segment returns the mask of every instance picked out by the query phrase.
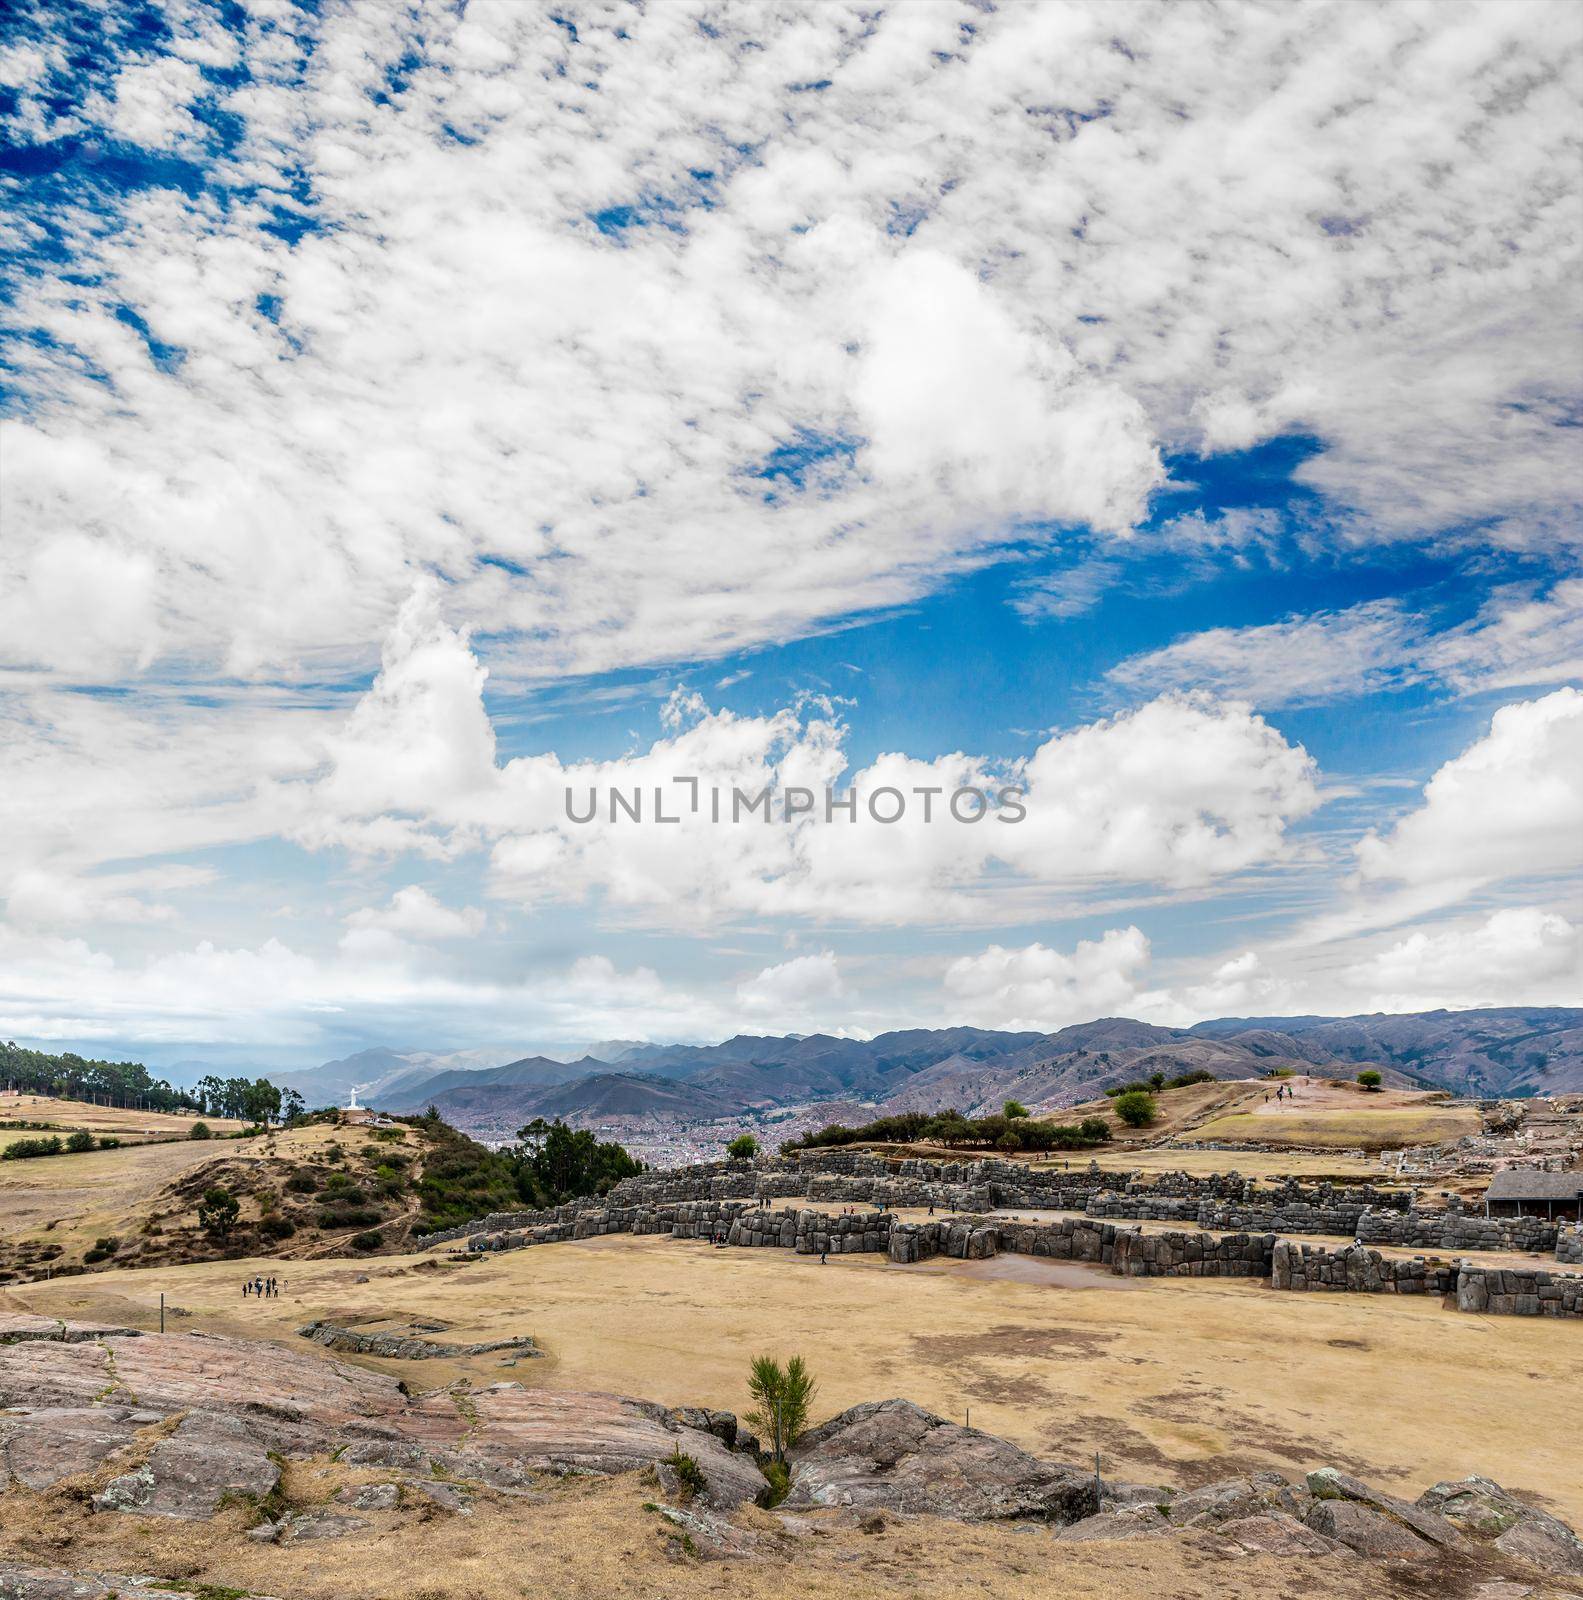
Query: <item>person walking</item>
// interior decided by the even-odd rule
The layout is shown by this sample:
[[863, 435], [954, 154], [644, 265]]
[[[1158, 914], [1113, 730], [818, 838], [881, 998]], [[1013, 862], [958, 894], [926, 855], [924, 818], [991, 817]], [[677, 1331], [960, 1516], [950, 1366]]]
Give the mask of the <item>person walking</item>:
[[244, 1298], [249, 1296], [251, 1292], [251, 1280], [244, 1280], [243, 1289]]
[[820, 1254], [820, 1264], [822, 1265], [826, 1264], [827, 1249], [822, 1247]]

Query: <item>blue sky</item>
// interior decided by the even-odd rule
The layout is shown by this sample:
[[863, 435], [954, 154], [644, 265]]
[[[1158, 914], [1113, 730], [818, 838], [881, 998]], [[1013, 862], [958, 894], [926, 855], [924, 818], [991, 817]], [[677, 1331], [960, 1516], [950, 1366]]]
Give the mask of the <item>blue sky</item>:
[[[142, 8], [22, 7], [0, 24], [0, 363], [0, 709], [11, 780], [0, 798], [0, 1034], [150, 1058], [303, 1064], [370, 1043], [517, 1050], [601, 1039], [944, 1024], [1050, 1027], [1113, 1011], [1180, 1023], [1211, 1014], [1574, 1001], [1583, 990], [1583, 579], [1579, 566], [1577, 115], [1580, 27], [1511, 5], [1268, 8], [1227, 28], [1199, 7], [1101, 6], [597, 10], [515, 5], [269, 8], [172, 0]], [[682, 763], [714, 783], [1025, 785], [1026, 824], [577, 830], [560, 811], [565, 786], [665, 782]]]

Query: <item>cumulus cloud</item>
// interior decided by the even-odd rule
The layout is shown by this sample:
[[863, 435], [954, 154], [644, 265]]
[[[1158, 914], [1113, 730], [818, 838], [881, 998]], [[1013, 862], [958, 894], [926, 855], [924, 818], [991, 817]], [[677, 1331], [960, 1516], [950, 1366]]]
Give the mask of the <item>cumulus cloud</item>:
[[1518, 1004], [1575, 1004], [1583, 989], [1583, 931], [1561, 914], [1532, 906], [1501, 909], [1482, 922], [1463, 922], [1438, 931], [1418, 930], [1348, 968], [1344, 978], [1366, 997], [1360, 1009], [1398, 1011]]
[[793, 957], [787, 961], [763, 968], [756, 976], [739, 984], [736, 993], [743, 1006], [754, 1014], [793, 1018], [790, 1026], [801, 1026], [805, 1032], [822, 1026], [820, 1008], [842, 998], [846, 992], [835, 952], [825, 951]]
[[1107, 931], [1098, 941], [1080, 941], [1069, 955], [1038, 942], [1016, 949], [992, 944], [979, 955], [959, 957], [946, 970], [944, 981], [953, 1019], [976, 1026], [1052, 1031], [1072, 1022], [1125, 1011], [1138, 994], [1138, 981], [1149, 963], [1149, 941], [1135, 926]]
[[1488, 733], [1438, 770], [1424, 788], [1422, 804], [1384, 832], [1371, 832], [1356, 845], [1358, 871], [1362, 881], [1443, 890], [1451, 899], [1482, 883], [1527, 875], [1562, 876], [1583, 868], [1583, 691], [1566, 687], [1539, 699], [1507, 705], [1494, 713]]
[[421, 886], [412, 885], [396, 890], [387, 906], [359, 909], [346, 919], [353, 929], [373, 929], [421, 940], [448, 939], [475, 936], [482, 932], [487, 916], [480, 908], [468, 907], [453, 909], [443, 904]]
[[[481, 699], [483, 675], [463, 635], [442, 620], [433, 590], [411, 600], [386, 646], [383, 669], [341, 730], [323, 739], [331, 764], [300, 799], [296, 837], [307, 843], [444, 856], [488, 845], [495, 893], [525, 905], [576, 902], [594, 895], [649, 919], [696, 927], [721, 914], [809, 916], [882, 924], [1003, 915], [996, 896], [1015, 886], [1072, 892], [1097, 884], [1155, 883], [1186, 892], [1284, 855], [1285, 829], [1319, 803], [1312, 760], [1246, 708], [1198, 698], [1165, 697], [1129, 714], [1050, 736], [1026, 761], [1000, 763], [958, 752], [926, 760], [889, 752], [854, 770], [845, 750], [846, 731], [831, 701], [809, 699], [768, 716], [741, 717], [679, 692], [668, 705], [668, 733], [644, 751], [609, 760], [566, 762], [551, 751], [497, 763], [493, 731]], [[803, 810], [787, 817], [787, 797], [797, 790]]]

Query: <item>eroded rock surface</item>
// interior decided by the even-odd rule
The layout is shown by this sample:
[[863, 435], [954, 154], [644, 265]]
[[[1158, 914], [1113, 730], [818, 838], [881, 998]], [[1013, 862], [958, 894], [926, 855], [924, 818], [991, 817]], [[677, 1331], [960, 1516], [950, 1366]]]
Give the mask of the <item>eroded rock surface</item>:
[[1522, 1501], [1491, 1480], [1476, 1475], [1460, 1480], [1438, 1483], [1418, 1497], [1417, 1507], [1440, 1515], [1474, 1538], [1489, 1540], [1501, 1552], [1526, 1561], [1555, 1577], [1583, 1578], [1583, 1542], [1562, 1520]]
[[1070, 1524], [1099, 1512], [1099, 1494], [1092, 1471], [1040, 1460], [1006, 1440], [946, 1420], [904, 1399], [858, 1405], [799, 1437], [790, 1456], [793, 1469], [789, 1508], [831, 1505], [874, 1507], [909, 1512], [926, 1512], [968, 1520], [1027, 1518]]

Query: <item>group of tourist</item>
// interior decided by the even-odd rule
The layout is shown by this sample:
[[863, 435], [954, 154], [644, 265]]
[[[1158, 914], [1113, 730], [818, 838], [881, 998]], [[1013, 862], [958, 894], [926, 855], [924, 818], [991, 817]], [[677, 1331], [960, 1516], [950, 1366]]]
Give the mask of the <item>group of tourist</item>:
[[279, 1293], [278, 1280], [274, 1277], [257, 1276], [243, 1281], [243, 1297], [269, 1298], [278, 1297]]

